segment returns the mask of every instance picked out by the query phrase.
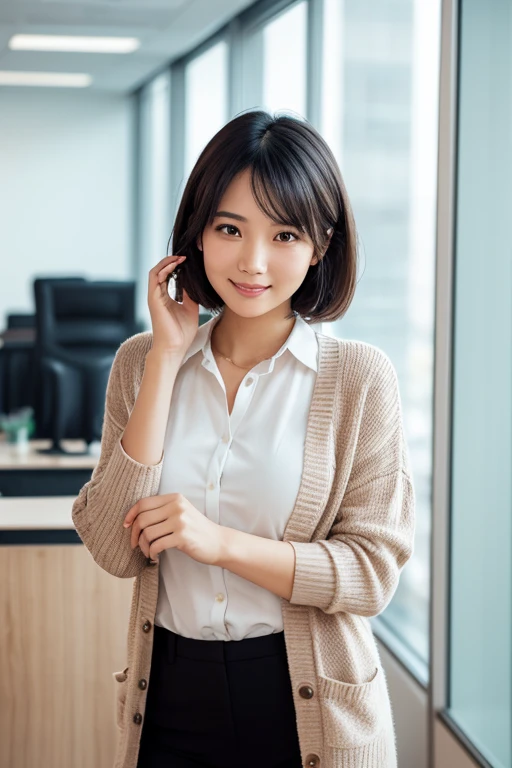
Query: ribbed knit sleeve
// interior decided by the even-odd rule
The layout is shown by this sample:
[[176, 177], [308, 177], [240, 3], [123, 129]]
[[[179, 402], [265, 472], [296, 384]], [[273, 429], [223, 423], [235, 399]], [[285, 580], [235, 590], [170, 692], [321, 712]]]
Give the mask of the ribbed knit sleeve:
[[292, 542], [296, 556], [293, 589], [290, 600], [291, 604], [316, 606], [327, 613], [346, 612], [364, 616], [375, 616], [385, 609], [395, 593], [401, 569], [413, 553], [415, 528], [415, 495], [409, 468], [409, 456], [404, 434], [401, 403], [396, 372], [388, 357], [383, 352], [376, 357], [375, 368], [366, 391], [357, 442], [351, 470], [340, 508], [326, 540], [310, 542]]
[[149, 466], [141, 464], [130, 457], [123, 449], [121, 440], [135, 401], [136, 392], [143, 372], [146, 352], [149, 348], [147, 334], [137, 334], [126, 341], [120, 346], [112, 365], [108, 382], [102, 432], [100, 457], [90, 479], [82, 488], [72, 507], [72, 519], [79, 536], [98, 565], [110, 574], [123, 578], [137, 576], [147, 565], [147, 560], [139, 547], [131, 549], [131, 528], [125, 529], [122, 524], [126, 513], [139, 499], [157, 494], [163, 463], [163, 454], [158, 465]]

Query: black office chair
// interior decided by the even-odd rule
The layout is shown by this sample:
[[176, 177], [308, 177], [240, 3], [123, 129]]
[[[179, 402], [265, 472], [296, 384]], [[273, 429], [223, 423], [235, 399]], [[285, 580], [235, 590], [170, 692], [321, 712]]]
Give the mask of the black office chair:
[[[101, 440], [106, 388], [112, 363], [116, 352], [122, 342], [137, 332], [138, 325], [135, 319], [135, 281], [91, 281], [48, 278], [33, 280], [36, 310], [35, 377], [36, 392], [34, 397], [35, 407], [36, 438], [52, 438], [52, 446], [48, 449], [41, 449], [40, 453], [69, 454], [60, 444], [61, 439], [84, 439], [89, 447], [90, 442]], [[88, 449], [79, 454], [88, 454]]]
[[[25, 407], [34, 407], [34, 377], [33, 366], [35, 331], [35, 313], [29, 313], [13, 312], [6, 315], [7, 324], [1, 335], [0, 346], [0, 413], [9, 413]], [[61, 279], [74, 279], [85, 281], [84, 277], [69, 276]]]
[[23, 313], [8, 313], [6, 317], [7, 324], [1, 335], [0, 348], [0, 413], [7, 414], [25, 407], [33, 407], [33, 349], [35, 334], [35, 314]]

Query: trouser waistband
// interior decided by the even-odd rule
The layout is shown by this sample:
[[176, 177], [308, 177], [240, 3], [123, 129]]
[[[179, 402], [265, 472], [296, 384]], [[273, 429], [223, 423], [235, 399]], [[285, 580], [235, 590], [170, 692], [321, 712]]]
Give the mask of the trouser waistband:
[[169, 659], [173, 660], [176, 655], [191, 659], [209, 661], [237, 661], [268, 656], [286, 654], [286, 648], [284, 636], [284, 631], [269, 634], [262, 636], [240, 640], [207, 640], [184, 637], [158, 625], [154, 625], [155, 629], [155, 642], [164, 642], [167, 646]]

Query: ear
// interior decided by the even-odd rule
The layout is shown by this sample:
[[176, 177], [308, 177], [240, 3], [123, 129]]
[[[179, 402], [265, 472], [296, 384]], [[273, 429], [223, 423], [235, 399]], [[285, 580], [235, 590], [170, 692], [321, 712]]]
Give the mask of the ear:
[[[325, 254], [329, 246], [332, 237], [333, 231], [334, 231], [332, 226], [327, 230], [326, 234], [328, 239], [323, 252], [322, 255], [322, 259]], [[315, 256], [311, 260], [310, 264], [311, 266], [319, 263], [319, 259]]]
[[199, 236], [196, 240], [196, 244], [199, 250], [203, 251], [201, 239]]
[[324, 256], [329, 247], [334, 230], [334, 229], [335, 228], [331, 227], [326, 231], [327, 240], [324, 251], [323, 250], [323, 254]]

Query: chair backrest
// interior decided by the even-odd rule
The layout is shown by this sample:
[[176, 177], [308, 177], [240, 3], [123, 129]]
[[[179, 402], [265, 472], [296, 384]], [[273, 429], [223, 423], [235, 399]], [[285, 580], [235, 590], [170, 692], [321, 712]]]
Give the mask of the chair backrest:
[[85, 347], [90, 350], [95, 348], [99, 352], [103, 349], [116, 350], [123, 341], [138, 331], [135, 316], [135, 293], [136, 285], [134, 281], [78, 281], [74, 279], [50, 279], [35, 279], [34, 287], [36, 310], [36, 325], [37, 335], [36, 344], [39, 354], [44, 354], [47, 349], [62, 347], [70, 351], [83, 351]]
[[37, 391], [35, 396], [36, 436], [53, 438], [55, 448], [62, 438], [82, 438], [89, 442], [101, 439], [106, 387], [113, 359], [121, 343], [138, 331], [135, 315], [135, 281], [90, 281], [71, 279], [49, 279], [34, 280], [36, 312], [36, 339], [34, 352], [35, 384]]

